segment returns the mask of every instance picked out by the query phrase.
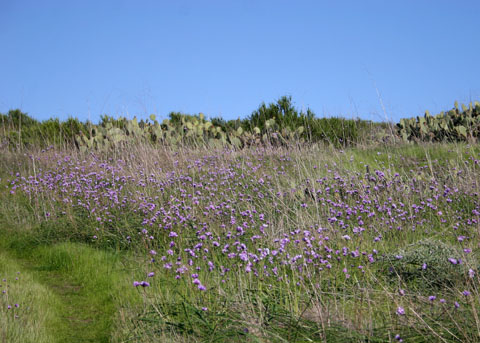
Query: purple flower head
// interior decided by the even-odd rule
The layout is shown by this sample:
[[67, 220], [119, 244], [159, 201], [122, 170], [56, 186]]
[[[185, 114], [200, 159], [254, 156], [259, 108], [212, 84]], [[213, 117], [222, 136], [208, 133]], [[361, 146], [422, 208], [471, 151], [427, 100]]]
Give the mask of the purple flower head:
[[140, 282], [136, 281], [134, 281], [133, 284], [134, 287], [136, 287], [140, 286]]
[[405, 315], [405, 311], [404, 308], [399, 306], [397, 309], [396, 313], [399, 315]]
[[433, 296], [429, 296], [429, 300], [433, 302], [436, 298], [436, 296], [432, 295]]
[[454, 258], [448, 258], [448, 261], [454, 265], [458, 264], [458, 260]]
[[461, 293], [465, 296], [469, 296], [471, 293], [469, 291], [465, 290]]
[[454, 306], [457, 310], [460, 306], [460, 305], [456, 300], [454, 303]]
[[149, 272], [151, 273], [148, 273], [147, 277], [152, 277], [156, 274], [153, 272]]
[[475, 271], [474, 270], [470, 268], [468, 272], [468, 274], [470, 278], [474, 278], [475, 274]]
[[150, 285], [150, 283], [146, 281], [142, 281], [140, 284], [141, 286], [145, 288], [145, 287], [149, 287]]

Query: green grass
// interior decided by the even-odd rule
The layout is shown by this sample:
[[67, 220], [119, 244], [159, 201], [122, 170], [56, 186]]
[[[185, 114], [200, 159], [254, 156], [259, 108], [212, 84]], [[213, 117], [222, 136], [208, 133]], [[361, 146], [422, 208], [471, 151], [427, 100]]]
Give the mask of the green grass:
[[[60, 323], [60, 319], [56, 310], [60, 304], [60, 300], [51, 289], [38, 281], [33, 273], [27, 270], [17, 262], [17, 260], [8, 256], [4, 253], [0, 253], [0, 289], [7, 292], [0, 295], [0, 342], [5, 343], [46, 343], [55, 342], [55, 332], [50, 329]], [[20, 306], [18, 308], [14, 307], [16, 303]], [[11, 310], [6, 306], [12, 306]]]
[[[54, 204], [48, 198], [37, 202], [19, 193], [13, 196], [0, 191], [0, 249], [6, 264], [13, 267], [8, 273], [19, 271], [30, 278], [33, 289], [31, 303], [48, 304], [48, 313], [43, 316], [44, 306], [36, 307], [44, 321], [25, 324], [23, 342], [36, 341], [69, 342], [393, 342], [395, 334], [400, 333], [406, 342], [437, 342], [439, 332], [446, 341], [476, 342], [479, 326], [476, 310], [479, 299], [470, 300], [461, 297], [466, 278], [466, 269], [454, 269], [445, 258], [457, 256], [446, 248], [457, 243], [457, 235], [469, 235], [468, 246], [478, 244], [478, 233], [467, 228], [451, 229], [460, 214], [472, 212], [477, 200], [465, 194], [476, 190], [477, 167], [463, 164], [468, 154], [478, 157], [479, 147], [462, 144], [426, 144], [339, 150], [328, 148], [273, 151], [262, 154], [252, 151], [234, 153], [235, 171], [246, 175], [246, 183], [264, 176], [277, 166], [285, 166], [285, 176], [272, 173], [271, 184], [259, 186], [266, 198], [255, 198], [248, 204], [264, 212], [271, 222], [268, 230], [274, 238], [298, 228], [322, 225], [330, 237], [329, 245], [334, 250], [346, 245], [352, 250], [371, 251], [375, 248], [385, 254], [363, 274], [357, 269], [356, 260], [345, 258], [340, 266], [314, 280], [305, 280], [301, 288], [291, 284], [253, 278], [251, 274], [235, 273], [223, 284], [218, 275], [200, 271], [202, 281], [208, 278], [209, 292], [193, 291], [190, 278], [174, 280], [170, 271], [146, 264], [141, 238], [133, 239], [131, 246], [124, 245], [124, 235], [137, 235], [141, 215], [125, 208], [114, 214], [117, 219], [103, 227], [98, 242], [92, 239], [97, 224], [82, 213], [59, 207], [56, 211], [66, 210], [66, 215], [46, 219], [42, 214]], [[428, 187], [434, 175], [441, 188], [444, 181], [461, 189], [452, 203], [438, 202], [446, 221], [442, 223], [434, 211], [420, 213], [418, 218], [405, 220], [403, 232], [376, 226], [375, 218], [367, 219], [365, 214], [360, 214], [371, 229], [360, 238], [347, 242], [341, 239], [343, 232], [327, 221], [327, 212], [305, 195], [306, 180], [314, 180], [326, 176], [329, 169], [345, 178], [355, 177], [366, 187], [382, 184], [364, 181], [367, 167], [371, 175], [378, 169], [386, 171], [386, 182], [393, 181], [395, 172], [400, 174], [399, 185], [405, 189], [414, 177], [422, 187], [422, 194], [378, 191], [372, 198], [382, 204], [391, 196], [396, 203], [403, 202], [407, 210], [433, 192]], [[1, 186], [5, 186], [9, 170], [24, 169], [24, 174], [32, 174], [31, 164], [24, 160], [22, 165], [5, 162], [7, 157], [0, 161], [2, 177]], [[145, 280], [145, 273], [155, 270], [150, 289], [132, 288], [132, 280]], [[205, 152], [190, 151], [188, 156], [173, 155], [168, 158], [180, 160], [179, 165], [189, 163]], [[428, 261], [432, 286], [427, 285], [417, 260]], [[427, 238], [438, 240], [438, 249], [420, 248], [413, 244]], [[445, 297], [449, 307], [432, 306], [427, 297], [431, 294]], [[163, 229], [150, 229], [159, 245], [170, 242]], [[251, 172], [248, 166], [259, 158], [269, 160], [261, 169]], [[279, 274], [298, 281], [298, 276], [292, 269], [279, 267]], [[469, 266], [479, 265], [478, 251], [474, 251], [466, 261]], [[133, 160], [132, 165], [160, 160], [157, 155], [145, 153], [152, 160], [144, 161]], [[476, 278], [467, 285], [478, 296], [479, 284]], [[221, 226], [211, 222], [210, 228], [214, 235], [223, 233]], [[230, 263], [220, 255], [212, 258], [217, 266]], [[408, 316], [400, 317], [394, 313], [399, 305], [405, 308]], [[411, 225], [417, 220], [426, 220], [417, 231], [410, 230]], [[285, 196], [276, 196], [276, 190], [295, 190]], [[191, 177], [198, 180], [202, 172], [191, 168]], [[380, 242], [374, 244], [373, 239], [380, 231], [384, 237]], [[352, 206], [358, 198], [346, 197], [344, 201]], [[398, 295], [399, 287], [409, 289], [404, 297]], [[351, 277], [347, 279], [341, 270], [348, 266]], [[338, 202], [343, 195], [331, 193], [331, 199]], [[453, 308], [453, 300], [461, 301], [459, 311]], [[191, 237], [183, 237], [178, 245], [186, 245]], [[279, 162], [286, 154], [292, 158], [288, 163]], [[145, 188], [146, 195], [155, 195], [155, 189]], [[453, 167], [465, 171], [460, 177], [453, 171]], [[444, 282], [452, 278], [458, 279], [460, 284]], [[22, 156], [10, 156], [11, 160], [22, 160]], [[169, 199], [170, 194], [161, 194], [162, 200]], [[139, 189], [134, 185], [128, 190], [133, 193]], [[405, 256], [403, 260], [396, 260], [397, 253]], [[14, 330], [15, 321], [6, 324]], [[194, 214], [202, 220], [201, 210]], [[309, 207], [301, 208], [300, 203], [308, 203]], [[246, 195], [256, 193], [245, 190]]]
[[[12, 342], [109, 342], [113, 331], [118, 329], [121, 324], [118, 320], [117, 316], [122, 306], [133, 306], [141, 300], [129, 284], [134, 273], [130, 276], [124, 267], [126, 259], [113, 251], [104, 251], [77, 243], [63, 243], [37, 246], [28, 235], [15, 235], [11, 233], [8, 238], [3, 232], [1, 249], [5, 252], [1, 256], [7, 261], [1, 266], [8, 266], [9, 271], [19, 269], [22, 281], [13, 292], [34, 296], [31, 302], [27, 296], [20, 297], [18, 302], [27, 304], [36, 302], [34, 315], [27, 318], [43, 318], [40, 322], [28, 322], [18, 329], [17, 321], [10, 321], [6, 323], [7, 332], [16, 332], [19, 340], [7, 340]], [[24, 283], [25, 275], [28, 281]]]

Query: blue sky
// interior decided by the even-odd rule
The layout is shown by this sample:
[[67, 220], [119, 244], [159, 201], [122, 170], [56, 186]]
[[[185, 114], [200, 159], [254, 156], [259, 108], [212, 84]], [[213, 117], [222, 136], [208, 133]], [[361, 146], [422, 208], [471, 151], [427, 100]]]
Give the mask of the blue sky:
[[259, 0], [185, 1], [47, 1], [0, 0], [0, 113], [17, 107], [38, 119], [75, 117], [97, 121], [101, 114], [145, 118], [152, 112], [163, 118], [172, 110], [233, 119], [249, 115], [263, 101], [269, 104], [283, 95], [291, 95], [296, 106], [303, 108], [309, 107], [319, 116], [359, 117], [378, 121], [387, 118], [394, 120], [421, 114], [427, 109], [435, 113], [452, 107], [454, 101], [480, 100], [480, 29], [478, 25], [480, 1], [301, 1], [265, 1]]

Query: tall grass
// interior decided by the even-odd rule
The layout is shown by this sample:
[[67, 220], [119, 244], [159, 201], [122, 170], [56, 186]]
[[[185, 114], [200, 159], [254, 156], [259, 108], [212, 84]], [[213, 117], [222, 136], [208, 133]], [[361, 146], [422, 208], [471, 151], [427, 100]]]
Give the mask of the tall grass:
[[[406, 341], [429, 342], [476, 342], [480, 338], [478, 274], [480, 264], [478, 246], [479, 185], [478, 146], [449, 144], [343, 149], [320, 146], [216, 151], [155, 149], [151, 146], [132, 146], [128, 150], [83, 154], [55, 149], [23, 156], [12, 153], [2, 155], [4, 172], [1, 214], [4, 227], [26, 232], [38, 244], [66, 241], [86, 243], [100, 249], [116, 249], [136, 255], [130, 280], [144, 283], [131, 288], [142, 300], [141, 304], [133, 302], [119, 310], [121, 329], [113, 333], [113, 341], [122, 341], [119, 336], [127, 335], [129, 341], [214, 342], [366, 342]], [[77, 248], [65, 244], [61, 254], [50, 255], [48, 247], [39, 254], [64, 270], [73, 262], [64, 255]], [[101, 289], [112, 283], [108, 274], [101, 272], [95, 279]], [[103, 264], [102, 259], [94, 259], [78, 269], [79, 274]], [[114, 278], [113, 283], [125, 282]]]

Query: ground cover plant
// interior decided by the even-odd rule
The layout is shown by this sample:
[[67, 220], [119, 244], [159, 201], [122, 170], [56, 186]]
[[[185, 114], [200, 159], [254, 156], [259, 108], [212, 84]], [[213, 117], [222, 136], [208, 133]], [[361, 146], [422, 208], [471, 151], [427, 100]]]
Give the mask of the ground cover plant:
[[[0, 220], [4, 237], [11, 237], [3, 249], [15, 258], [22, 258], [22, 251], [36, 250], [29, 260], [42, 260], [83, 290], [98, 291], [97, 305], [83, 313], [86, 322], [95, 317], [95, 307], [111, 314], [96, 328], [101, 341], [174, 342], [317, 342], [334, 341], [476, 342], [480, 338], [479, 305], [479, 146], [460, 144], [410, 145], [341, 149], [322, 146], [263, 147], [241, 150], [161, 149], [146, 144], [104, 152], [82, 152], [55, 148], [19, 153], [4, 149], [1, 160], [2, 203]], [[108, 262], [101, 258], [85, 260], [72, 269], [69, 251], [76, 256], [107, 253], [118, 257]], [[98, 270], [97, 277], [76, 278], [91, 269]], [[77, 243], [94, 250], [78, 254]], [[122, 277], [109, 273], [121, 269]]]

